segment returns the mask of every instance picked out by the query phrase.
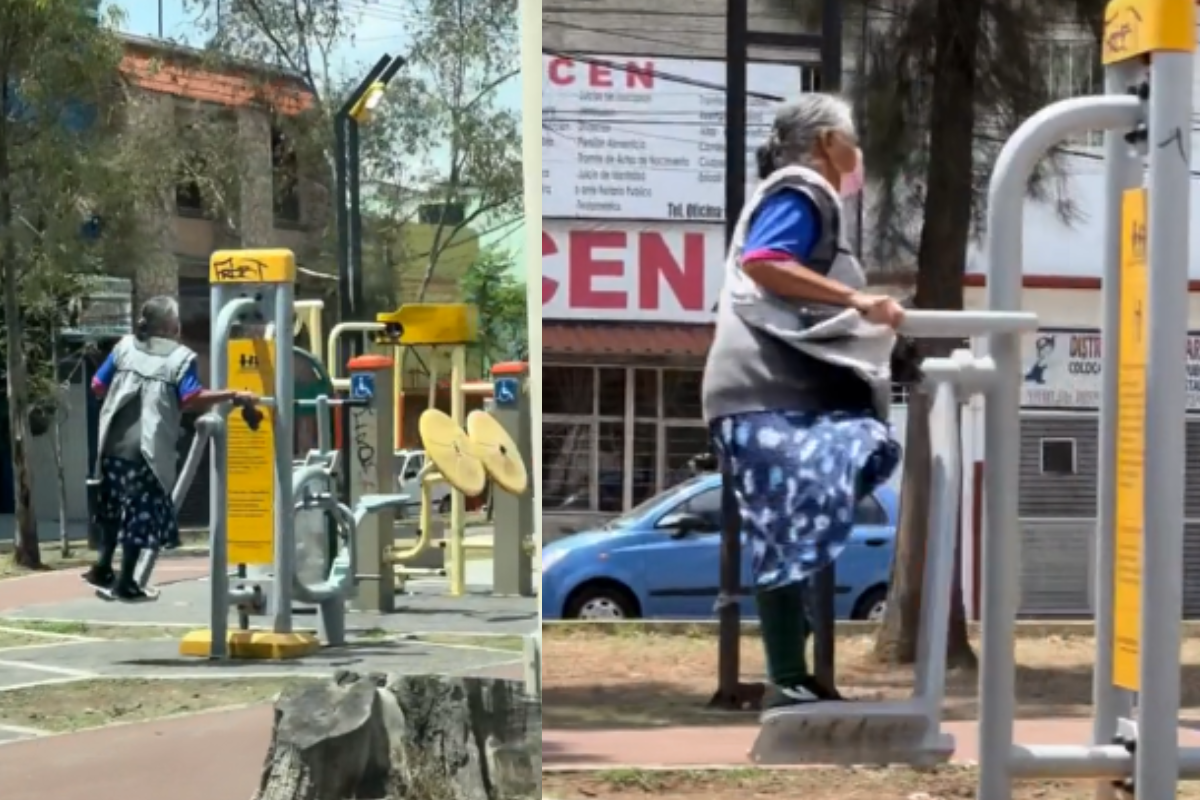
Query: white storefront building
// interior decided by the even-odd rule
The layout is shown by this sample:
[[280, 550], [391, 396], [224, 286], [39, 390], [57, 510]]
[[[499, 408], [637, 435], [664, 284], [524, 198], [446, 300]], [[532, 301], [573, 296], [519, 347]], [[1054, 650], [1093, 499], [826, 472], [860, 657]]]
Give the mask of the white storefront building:
[[[665, 47], [661, 29], [652, 43], [640, 40], [655, 18], [581, 26], [567, 5], [545, 19], [543, 89], [543, 294], [545, 395], [544, 509], [551, 537], [637, 504], [686, 475], [687, 459], [708, 447], [700, 415], [699, 384], [723, 269], [724, 73], [716, 35]], [[1041, 317], [1043, 330], [1027, 339], [1022, 442], [1021, 504], [1024, 572], [1023, 609], [1025, 614], [1077, 616], [1090, 614], [1096, 483], [1096, 407], [1100, 383], [1100, 275], [1103, 241], [1102, 163], [1099, 136], [1071, 142], [1061, 160], [1074, 214], [1067, 225], [1049, 204], [1026, 203], [1024, 306]], [[1198, 333], [1187, 342], [1192, 406], [1198, 415], [1187, 431], [1189, 472], [1186, 613], [1200, 616], [1200, 249], [1193, 248], [1192, 326]], [[972, 615], [977, 610], [980, 483], [985, 465], [978, 408], [967, 414], [963, 520], [966, 594]], [[807, 87], [812, 75], [795, 66], [759, 65], [748, 71], [750, 91], [789, 96]], [[964, 288], [967, 308], [983, 307], [987, 266], [973, 249]], [[751, 106], [748, 166], [771, 113], [769, 102]], [[1089, 64], [1088, 42], [1068, 41], [1064, 63]], [[695, 11], [717, 18], [724, 4], [697, 0]], [[1086, 88], [1074, 74], [1061, 83]], [[1200, 224], [1199, 192], [1191, 213]]]
[[[622, 56], [602, 52], [576, 58], [548, 55], [543, 57], [543, 323], [545, 444], [543, 485], [546, 526], [551, 536], [635, 505], [688, 476], [688, 460], [709, 448], [700, 408], [701, 367], [708, 348], [724, 258], [724, 67], [721, 61]], [[761, 64], [750, 71], [750, 88], [785, 95], [803, 90], [801, 68]], [[750, 161], [773, 110], [765, 103], [750, 108]]]

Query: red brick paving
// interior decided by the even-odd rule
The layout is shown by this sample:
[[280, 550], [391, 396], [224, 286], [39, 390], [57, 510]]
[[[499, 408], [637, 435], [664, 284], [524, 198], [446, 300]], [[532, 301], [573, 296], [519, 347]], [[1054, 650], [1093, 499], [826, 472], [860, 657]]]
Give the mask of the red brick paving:
[[[92, 597], [95, 591], [80, 579], [82, 568], [52, 572], [38, 573], [0, 580], [0, 613], [28, 606], [57, 603]], [[200, 578], [208, 574], [208, 559], [189, 559], [157, 564], [155, 574], [159, 576], [161, 585]]]
[[[609, 769], [616, 767], [664, 767], [693, 768], [749, 765], [748, 753], [758, 732], [756, 727], [723, 727], [719, 728], [669, 728], [648, 730], [570, 731], [548, 730], [543, 733], [543, 762], [545, 770], [572, 770]], [[1014, 739], [1021, 744], [1084, 744], [1090, 740], [1091, 722], [1085, 719], [1067, 720], [1024, 720], [1017, 723]], [[955, 761], [966, 762], [978, 760], [976, 723], [953, 722], [945, 724], [944, 729], [955, 736], [957, 747]], [[1181, 728], [1180, 742], [1189, 746], [1200, 746], [1200, 732]]]
[[172, 800], [249, 800], [255, 792], [270, 738], [272, 711], [268, 705], [223, 713], [219, 712], [0, 745], [0, 782], [5, 800], [107, 800], [147, 800], [168, 797]]

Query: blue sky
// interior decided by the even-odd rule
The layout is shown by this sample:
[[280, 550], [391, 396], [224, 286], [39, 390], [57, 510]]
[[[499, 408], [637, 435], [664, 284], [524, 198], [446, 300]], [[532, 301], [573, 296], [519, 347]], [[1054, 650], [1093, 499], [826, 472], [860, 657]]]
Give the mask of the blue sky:
[[[335, 70], [347, 76], [364, 73], [384, 54], [405, 55], [409, 40], [406, 31], [416, 16], [408, 0], [343, 0], [342, 7], [359, 18], [357, 31], [353, 44], [348, 44], [333, 56]], [[124, 9], [124, 30], [132, 34], [150, 37], [162, 37], [198, 46], [203, 44], [204, 32], [197, 27], [193, 13], [185, 11], [185, 0], [122, 0], [117, 2], [106, 2], [105, 6], [117, 6]], [[511, 80], [500, 89], [501, 103], [514, 109], [520, 109], [520, 80]], [[524, 236], [519, 227], [505, 238], [502, 245], [519, 253], [523, 251]], [[518, 265], [525, 260], [518, 256]]]

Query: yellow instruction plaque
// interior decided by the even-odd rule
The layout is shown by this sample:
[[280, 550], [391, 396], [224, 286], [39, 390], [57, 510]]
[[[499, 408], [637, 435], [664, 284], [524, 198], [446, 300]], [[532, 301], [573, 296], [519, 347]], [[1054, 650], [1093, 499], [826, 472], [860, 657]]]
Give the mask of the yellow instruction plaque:
[[[264, 414], [257, 430], [251, 430], [243, 418], [241, 409], [234, 408], [229, 415], [227, 429], [226, 483], [228, 558], [229, 564], [270, 565], [274, 558], [274, 446], [273, 413], [271, 409], [259, 409]], [[260, 397], [271, 394], [274, 385], [275, 345], [273, 341], [239, 339], [230, 341], [228, 351], [229, 389], [250, 392]]]
[[1116, 519], [1114, 684], [1129, 691], [1140, 691], [1139, 665], [1141, 633], [1140, 628], [1142, 576], [1145, 396], [1146, 390], [1148, 269], [1147, 264], [1147, 195], [1144, 189], [1125, 191], [1122, 204], [1119, 383], [1117, 425], [1118, 431]]

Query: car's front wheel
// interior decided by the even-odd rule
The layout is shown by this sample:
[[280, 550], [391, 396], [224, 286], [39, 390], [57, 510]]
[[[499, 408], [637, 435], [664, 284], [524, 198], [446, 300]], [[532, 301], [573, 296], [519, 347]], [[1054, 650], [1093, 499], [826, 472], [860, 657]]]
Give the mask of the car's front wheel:
[[565, 614], [565, 618], [586, 621], [619, 621], [638, 618], [637, 602], [626, 590], [615, 585], [602, 584], [582, 587], [570, 600]]
[[881, 622], [886, 611], [888, 591], [886, 587], [877, 587], [863, 594], [856, 605], [854, 613], [854, 619], [864, 621]]

